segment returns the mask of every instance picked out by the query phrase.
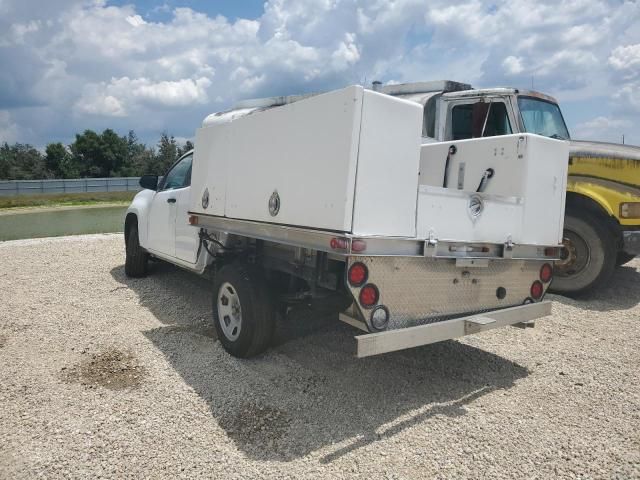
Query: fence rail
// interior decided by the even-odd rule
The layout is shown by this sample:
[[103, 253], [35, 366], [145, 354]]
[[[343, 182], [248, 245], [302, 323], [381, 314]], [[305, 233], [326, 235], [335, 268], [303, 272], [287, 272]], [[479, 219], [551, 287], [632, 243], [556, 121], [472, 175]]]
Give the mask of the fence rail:
[[102, 192], [135, 191], [141, 190], [139, 183], [139, 177], [115, 177], [113, 178], [61, 179], [0, 181], [0, 196], [30, 195], [63, 193]]

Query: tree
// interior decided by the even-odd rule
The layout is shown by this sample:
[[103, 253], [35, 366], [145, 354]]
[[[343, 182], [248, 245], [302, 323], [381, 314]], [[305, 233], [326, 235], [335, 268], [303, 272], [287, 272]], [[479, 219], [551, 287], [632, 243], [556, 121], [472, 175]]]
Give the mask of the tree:
[[73, 155], [80, 167], [82, 176], [97, 177], [105, 177], [114, 176], [124, 164], [128, 150], [127, 138], [118, 136], [112, 129], [106, 129], [100, 135], [91, 130], [86, 130], [81, 134], [77, 134], [75, 142], [70, 147]]
[[0, 149], [0, 178], [20, 180], [38, 179], [42, 179], [50, 177], [45, 166], [44, 158], [40, 152], [31, 145], [17, 143], [10, 146], [5, 142]]
[[178, 148], [178, 157], [180, 157], [186, 153], [194, 148], [194, 147], [193, 143], [189, 140], [187, 140], [183, 146]]
[[158, 145], [158, 152], [156, 156], [156, 163], [158, 168], [157, 173], [164, 172], [175, 162], [178, 157], [178, 147], [174, 137], [169, 135], [165, 132], [162, 132]]
[[46, 149], [45, 164], [48, 171], [56, 178], [76, 178], [79, 174], [79, 167], [75, 162], [73, 157], [66, 147], [62, 143], [58, 142], [47, 145]]

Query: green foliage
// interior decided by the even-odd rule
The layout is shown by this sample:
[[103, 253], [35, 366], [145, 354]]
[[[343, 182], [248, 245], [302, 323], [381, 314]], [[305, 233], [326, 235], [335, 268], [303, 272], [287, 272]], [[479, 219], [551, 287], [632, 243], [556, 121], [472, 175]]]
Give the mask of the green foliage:
[[18, 143], [11, 145], [5, 143], [0, 146], [0, 180], [9, 180], [61, 178], [139, 176], [145, 174], [164, 174], [177, 158], [193, 148], [193, 144], [188, 140], [184, 145], [179, 145], [173, 136], [163, 132], [157, 145], [157, 151], [140, 142], [133, 130], [125, 136], [120, 136], [109, 128], [100, 133], [88, 130], [76, 135], [75, 141], [67, 147], [60, 142], [47, 144], [44, 155], [32, 146]]
[[17, 143], [10, 146], [5, 142], [0, 148], [0, 178], [20, 180], [39, 178], [38, 179], [52, 178], [46, 167], [43, 155], [36, 149], [29, 145]]
[[75, 159], [68, 150], [61, 142], [49, 144], [46, 148], [45, 164], [48, 171], [56, 178], [76, 178], [80, 176], [80, 169]]

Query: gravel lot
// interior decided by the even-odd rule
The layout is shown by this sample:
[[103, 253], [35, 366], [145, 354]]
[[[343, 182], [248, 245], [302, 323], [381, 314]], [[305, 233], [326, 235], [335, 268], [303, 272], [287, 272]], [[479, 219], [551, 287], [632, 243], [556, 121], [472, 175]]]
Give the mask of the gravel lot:
[[258, 359], [241, 361], [228, 356], [220, 346], [210, 323], [209, 282], [165, 264], [154, 264], [150, 278], [129, 281], [123, 274], [123, 242], [119, 234], [0, 243], [0, 478], [63, 477], [370, 478], [640, 478], [640, 259], [618, 270], [610, 287], [587, 302], [554, 297], [554, 314], [527, 331], [510, 328], [412, 350], [359, 360], [353, 357], [353, 329], [329, 318], [300, 314], [280, 326], [276, 347]]

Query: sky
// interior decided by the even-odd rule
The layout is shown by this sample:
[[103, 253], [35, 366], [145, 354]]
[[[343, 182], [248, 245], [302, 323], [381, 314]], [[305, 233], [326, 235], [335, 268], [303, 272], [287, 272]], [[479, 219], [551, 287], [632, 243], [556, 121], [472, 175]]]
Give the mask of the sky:
[[122, 135], [133, 129], [142, 141], [153, 145], [164, 130], [182, 141], [193, 138], [206, 114], [227, 109], [240, 99], [326, 90], [379, 80], [384, 83], [450, 79], [482, 87], [534, 88], [558, 98], [573, 138], [620, 142], [640, 145], [640, 2], [632, 1], [428, 0], [160, 0], [0, 0], [0, 141], [28, 143], [40, 148], [51, 142], [71, 143], [78, 132], [113, 128]]

